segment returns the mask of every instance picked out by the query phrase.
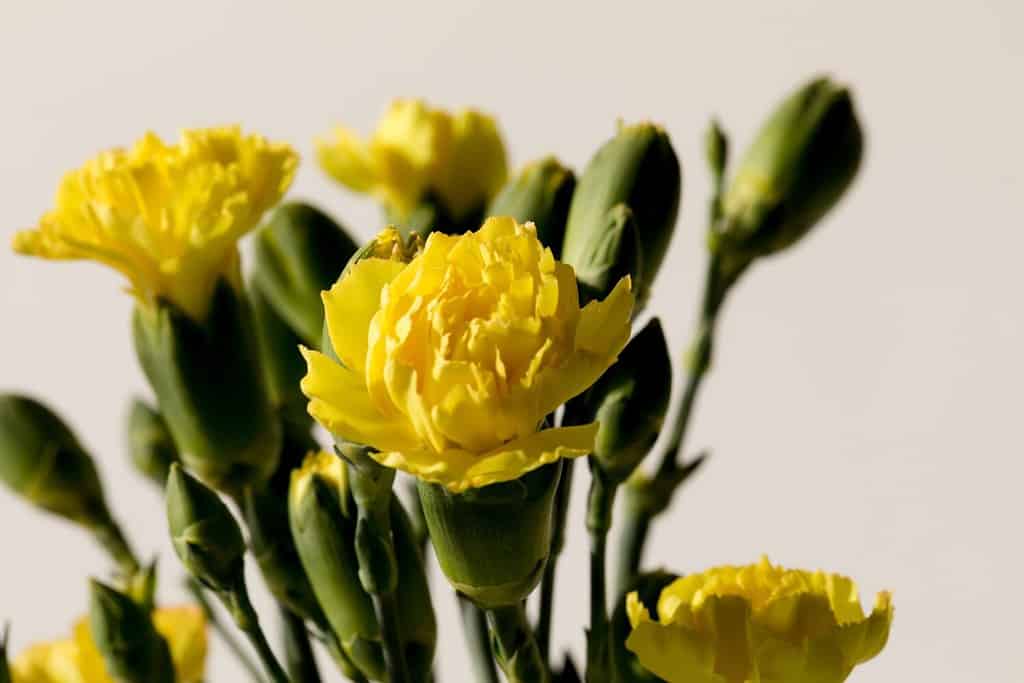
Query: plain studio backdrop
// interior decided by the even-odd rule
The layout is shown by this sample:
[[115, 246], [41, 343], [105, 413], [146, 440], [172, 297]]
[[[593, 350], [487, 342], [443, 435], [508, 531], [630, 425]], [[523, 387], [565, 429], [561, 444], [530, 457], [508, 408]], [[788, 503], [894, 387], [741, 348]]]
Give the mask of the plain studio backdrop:
[[[781, 564], [843, 572], [859, 580], [867, 604], [882, 587], [895, 593], [896, 617], [888, 650], [853, 675], [854, 681], [1022, 682], [1021, 503], [1024, 318], [1021, 304], [1024, 188], [1023, 5], [1018, 2], [776, 2], [769, 3], [322, 3], [186, 2], [170, 4], [81, 2], [4, 2], [0, 8], [0, 121], [0, 390], [33, 392], [61, 410], [99, 459], [113, 507], [141, 552], [160, 555], [164, 601], [184, 600], [159, 495], [129, 467], [121, 427], [129, 395], [148, 393], [129, 339], [130, 301], [117, 274], [92, 264], [46, 262], [14, 256], [6, 246], [17, 228], [31, 227], [50, 205], [60, 176], [103, 148], [130, 143], [148, 129], [173, 138], [180, 128], [234, 122], [297, 147], [304, 160], [289, 197], [314, 200], [365, 240], [383, 226], [374, 203], [331, 183], [313, 161], [312, 139], [340, 121], [366, 132], [394, 96], [422, 96], [443, 107], [475, 106], [498, 115], [514, 167], [550, 152], [579, 170], [621, 120], [651, 119], [666, 125], [685, 168], [680, 222], [648, 312], [661, 316], [676, 357], [680, 359], [692, 324], [705, 256], [703, 236], [709, 181], [702, 159], [702, 136], [710, 116], [717, 115], [740, 151], [776, 100], [804, 79], [823, 71], [851, 84], [868, 138], [861, 176], [840, 206], [799, 247], [754, 267], [727, 304], [715, 364], [695, 415], [689, 449], [712, 449], [711, 460], [656, 529], [647, 562], [690, 573], [714, 564], [754, 562], [762, 552]], [[37, 640], [65, 635], [86, 607], [86, 575], [103, 575], [107, 561], [77, 529], [31, 510], [2, 489], [0, 496], [0, 620], [12, 619], [14, 652]], [[558, 576], [555, 644], [582, 653], [587, 578], [581, 466], [574, 493], [569, 544]], [[434, 575], [441, 681], [470, 681], [460, 625], [443, 577]], [[214, 647], [208, 680], [242, 681], [241, 672], [224, 648]]]

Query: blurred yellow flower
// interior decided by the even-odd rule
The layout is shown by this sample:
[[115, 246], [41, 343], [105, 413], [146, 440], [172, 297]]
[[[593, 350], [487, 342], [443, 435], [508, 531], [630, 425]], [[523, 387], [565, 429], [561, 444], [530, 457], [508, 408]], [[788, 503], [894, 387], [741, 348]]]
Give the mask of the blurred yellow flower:
[[449, 214], [457, 220], [474, 210], [482, 208], [504, 183], [508, 173], [504, 146], [494, 118], [467, 108], [454, 113], [432, 108], [420, 100], [397, 100], [392, 103], [369, 140], [364, 140], [350, 128], [338, 127], [327, 136], [316, 141], [319, 161], [328, 174], [354, 191], [373, 195], [399, 219], [406, 218], [428, 193], [434, 193], [440, 198]]
[[890, 593], [879, 593], [872, 615], [865, 617], [854, 581], [838, 575], [787, 569], [771, 565], [765, 557], [759, 563], [742, 567], [724, 566], [678, 579], [661, 591], [654, 620], [635, 592], [626, 597], [628, 613], [633, 629], [626, 644], [644, 667], [670, 683], [838, 683], [846, 679], [854, 667], [875, 657], [887, 643], [893, 612]]
[[[102, 657], [91, 636], [87, 618], [83, 618], [75, 625], [73, 638], [36, 644], [23, 651], [12, 665], [12, 683], [114, 683], [105, 668]], [[157, 609], [153, 615], [154, 627], [167, 641], [175, 668], [178, 683], [198, 683], [203, 680], [207, 647], [206, 624], [202, 611], [195, 606]]]
[[145, 303], [164, 297], [196, 319], [203, 317], [216, 282], [222, 276], [238, 281], [237, 240], [256, 225], [262, 214], [279, 200], [291, 182], [299, 160], [289, 145], [272, 143], [257, 135], [243, 135], [238, 126], [184, 131], [178, 143], [170, 146], [149, 132], [131, 148], [104, 151], [64, 177], [58, 189], [54, 208], [43, 216], [36, 228], [18, 232], [12, 246], [20, 253], [54, 259], [82, 259], [98, 261], [119, 271], [129, 279], [131, 293]]
[[383, 464], [445, 486], [456, 492], [511, 480], [559, 458], [584, 455], [592, 449], [598, 424], [537, 431], [547, 414], [591, 385], [615, 360], [629, 338], [633, 300], [629, 278], [624, 278], [604, 301], [595, 301], [580, 310], [573, 268], [558, 262], [537, 238], [534, 227], [505, 217], [488, 219], [479, 231], [456, 236], [431, 233], [421, 253], [409, 263], [370, 257], [357, 263], [323, 296], [330, 343], [341, 364], [323, 354], [303, 349], [309, 368], [302, 384], [311, 415], [336, 436], [380, 450], [374, 457]]

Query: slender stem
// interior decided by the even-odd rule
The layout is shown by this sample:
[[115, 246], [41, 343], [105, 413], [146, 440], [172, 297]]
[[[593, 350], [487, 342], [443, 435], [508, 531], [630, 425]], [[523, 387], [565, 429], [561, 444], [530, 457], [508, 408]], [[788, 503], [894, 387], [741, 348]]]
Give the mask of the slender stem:
[[304, 620], [284, 606], [279, 606], [282, 625], [285, 650], [285, 665], [291, 679], [301, 683], [320, 683], [321, 679]]
[[258, 616], [250, 600], [244, 581], [244, 577], [240, 576], [233, 589], [228, 593], [221, 596], [230, 609], [236, 624], [245, 634], [254, 648], [261, 663], [272, 683], [290, 683], [290, 680], [274, 654], [260, 625]]
[[479, 683], [500, 683], [492, 653], [488, 630], [486, 614], [469, 599], [460, 593], [456, 593], [470, 655], [475, 680]]
[[340, 671], [349, 679], [354, 683], [368, 683], [368, 679], [364, 675], [355, 665], [342, 647], [335, 634], [331, 631], [325, 635], [321, 641], [327, 649], [329, 654]]
[[121, 528], [113, 518], [108, 516], [107, 521], [92, 527], [91, 531], [98, 544], [106, 551], [116, 564], [120, 573], [128, 580], [140, 570], [140, 564]]
[[610, 672], [609, 623], [607, 601], [606, 552], [614, 501], [618, 485], [606, 479], [601, 470], [592, 463], [592, 476], [588, 502], [587, 526], [590, 537], [590, 625], [587, 643], [587, 683], [606, 683], [609, 679]]
[[263, 679], [260, 669], [251, 658], [243, 645], [235, 636], [234, 632], [227, 628], [206, 596], [204, 587], [196, 580], [190, 577], [186, 581], [187, 588], [204, 613], [208, 623], [219, 636], [229, 650], [244, 668], [253, 682], [262, 683]]
[[555, 494], [553, 528], [550, 554], [542, 576], [542, 582], [540, 587], [539, 608], [536, 632], [536, 638], [543, 658], [549, 662], [550, 644], [554, 602], [555, 580], [558, 560], [563, 548], [572, 484], [575, 460], [565, 460], [563, 472]]
[[527, 619], [523, 602], [516, 605], [488, 609], [486, 613], [495, 653], [509, 683], [550, 683], [550, 672], [546, 663], [541, 657], [539, 648]]
[[385, 658], [389, 675], [389, 683], [412, 683], [403, 651], [399, 628], [398, 605], [393, 591], [377, 593], [373, 596], [375, 605], [381, 622], [381, 626]]

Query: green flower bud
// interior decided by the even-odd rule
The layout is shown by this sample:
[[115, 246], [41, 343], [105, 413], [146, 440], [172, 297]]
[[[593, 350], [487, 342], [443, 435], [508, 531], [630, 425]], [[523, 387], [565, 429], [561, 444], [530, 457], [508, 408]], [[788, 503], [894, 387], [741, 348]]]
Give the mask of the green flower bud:
[[705, 135], [705, 155], [710, 170], [716, 183], [720, 182], [725, 172], [728, 161], [728, 140], [717, 120], [712, 120]]
[[108, 673], [119, 683], [175, 683], [175, 672], [168, 645], [155, 629], [148, 613], [127, 596], [97, 581], [91, 581], [89, 620], [92, 637], [103, 658]]
[[213, 590], [224, 593], [233, 590], [241, 579], [244, 568], [245, 544], [238, 523], [216, 493], [188, 474], [179, 465], [173, 464], [169, 475], [166, 494], [167, 515], [172, 543], [182, 563], [191, 575]]
[[639, 231], [634, 214], [625, 204], [618, 204], [610, 209], [603, 217], [602, 227], [592, 233], [590, 241], [579, 257], [575, 270], [581, 293], [581, 304], [591, 300], [606, 298], [622, 277], [631, 276], [635, 292], [643, 288], [643, 257]]
[[110, 522], [110, 516], [96, 468], [90, 455], [86, 452], [68, 426], [49, 408], [29, 397], [9, 394], [0, 396], [0, 480], [15, 493], [37, 507], [88, 527], [105, 526]]
[[584, 398], [587, 421], [598, 421], [600, 424], [592, 457], [611, 482], [621, 483], [629, 477], [654, 445], [662, 428], [670, 397], [672, 369], [668, 347], [658, 318], [653, 318], [631, 340], [620, 355], [618, 360], [591, 388]]
[[618, 599], [611, 620], [611, 642], [613, 667], [616, 673], [615, 680], [619, 683], [656, 683], [661, 680], [642, 667], [634, 654], [627, 649], [625, 645], [632, 629], [626, 609], [626, 596], [631, 592], [636, 591], [643, 605], [650, 610], [653, 618], [657, 616], [657, 601], [662, 589], [670, 585], [678, 576], [661, 570], [640, 575]]
[[587, 166], [573, 195], [561, 259], [575, 267], [583, 265], [583, 258], [593, 238], [593, 232], [607, 226], [606, 214], [614, 205], [624, 204], [634, 211], [646, 272], [642, 287], [635, 290], [640, 306], [646, 300], [669, 246], [674, 229], [682, 190], [681, 169], [667, 133], [659, 127], [647, 122], [629, 126], [621, 125], [616, 136], [602, 146]]
[[550, 551], [554, 497], [563, 464], [559, 461], [533, 471], [516, 480], [490, 485], [455, 495], [442, 486], [418, 480], [418, 489], [437, 560], [452, 586], [485, 609], [516, 605], [528, 596], [540, 580]]
[[179, 460], [177, 451], [166, 423], [157, 411], [141, 399], [134, 399], [131, 404], [127, 419], [127, 435], [128, 451], [133, 464], [138, 471], [155, 483], [161, 488], [165, 487], [171, 465]]
[[849, 90], [825, 78], [818, 78], [804, 85], [784, 100], [762, 127], [739, 167], [723, 199], [723, 217], [711, 239], [711, 249], [741, 263], [785, 249], [798, 241], [837, 203], [856, 175], [862, 156], [863, 138]]
[[250, 292], [250, 298], [259, 336], [266, 382], [271, 402], [276, 406], [287, 430], [308, 432], [313, 423], [306, 408], [308, 401], [300, 389], [300, 382], [306, 371], [306, 365], [299, 351], [299, 344], [306, 344], [279, 315], [259, 286], [254, 286]]
[[547, 157], [526, 165], [521, 172], [510, 180], [492, 201], [486, 214], [490, 216], [511, 216], [521, 223], [531, 221], [535, 224], [538, 237], [543, 244], [551, 249], [556, 259], [560, 259], [570, 204], [576, 185], [575, 176], [571, 169], [564, 167], [553, 157]]
[[275, 471], [281, 442], [280, 423], [272, 409], [260, 362], [259, 348], [249, 307], [243, 293], [222, 279], [216, 288], [206, 320], [198, 322], [165, 301], [151, 307], [136, 306], [133, 324], [135, 346], [142, 367], [157, 396], [160, 411], [167, 423], [184, 464], [209, 484], [227, 493], [238, 496], [246, 485], [259, 485]]
[[324, 316], [320, 294], [335, 282], [357, 247], [345, 230], [317, 208], [303, 203], [286, 203], [274, 210], [267, 222], [256, 234], [254, 254], [253, 281], [265, 295], [279, 315], [307, 344], [317, 344], [323, 324]]
[[[302, 467], [293, 473], [289, 499], [289, 509], [292, 531], [299, 554], [317, 598], [334, 632], [352, 661], [368, 677], [379, 681], [384, 675], [384, 661], [380, 630], [371, 596], [364, 588], [359, 576], [359, 563], [356, 551], [356, 508], [350, 488], [348, 465], [339, 457], [328, 452], [309, 455]], [[436, 643], [436, 623], [422, 558], [410, 523], [397, 499], [390, 501], [390, 519], [399, 573], [397, 581], [396, 598], [402, 613], [400, 631], [410, 671], [429, 671]]]

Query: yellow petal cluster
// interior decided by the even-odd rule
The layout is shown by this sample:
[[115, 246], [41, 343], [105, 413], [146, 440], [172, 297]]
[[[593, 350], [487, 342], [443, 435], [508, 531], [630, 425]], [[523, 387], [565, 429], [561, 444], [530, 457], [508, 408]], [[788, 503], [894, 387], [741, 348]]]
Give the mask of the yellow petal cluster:
[[278, 202], [291, 182], [299, 159], [289, 145], [272, 143], [257, 135], [243, 135], [237, 126], [183, 131], [177, 144], [167, 144], [150, 132], [129, 149], [107, 150], [65, 175], [57, 191], [54, 208], [43, 216], [36, 228], [16, 233], [12, 246], [20, 253], [54, 259], [81, 259], [97, 261], [118, 270], [129, 280], [131, 293], [145, 303], [166, 298], [197, 319], [203, 317], [218, 277], [238, 279], [237, 240], [255, 226], [264, 212]]
[[419, 254], [410, 263], [371, 257], [355, 263], [323, 298], [331, 346], [340, 363], [321, 353], [303, 349], [309, 368], [301, 387], [310, 400], [309, 413], [337, 437], [374, 447], [377, 461], [458, 492], [516, 478], [556, 459], [586, 454], [592, 449], [598, 424], [538, 431], [545, 416], [592, 384], [612, 364], [628, 340], [633, 300], [629, 278], [624, 278], [604, 301], [593, 301], [580, 310], [574, 273], [538, 241], [533, 224], [521, 225], [509, 217], [489, 218], [479, 230], [455, 237], [433, 232]]
[[[83, 618], [75, 625], [73, 637], [68, 639], [36, 644], [23, 651], [12, 665], [12, 683], [113, 683], [113, 679], [106, 671], [102, 657], [91, 636], [88, 620]], [[177, 683], [199, 683], [203, 680], [207, 647], [206, 623], [202, 611], [196, 606], [157, 609], [153, 614], [154, 626], [168, 643], [175, 669]]]
[[887, 643], [893, 612], [889, 593], [879, 593], [871, 616], [864, 615], [855, 583], [847, 577], [827, 573], [783, 569], [762, 558], [759, 563], [746, 566], [724, 566], [678, 579], [661, 591], [654, 619], [635, 592], [627, 597], [628, 614], [633, 628], [626, 644], [644, 667], [670, 683], [839, 683], [847, 678], [854, 667], [875, 657]]
[[393, 102], [380, 121], [374, 134], [366, 141], [349, 128], [339, 127], [316, 142], [319, 162], [331, 176], [354, 191], [373, 195], [400, 219], [406, 217], [428, 193], [436, 194], [454, 219], [460, 219], [473, 210], [482, 208], [504, 183], [508, 174], [505, 150], [497, 125], [492, 117], [471, 109], [464, 109], [454, 113], [432, 108], [422, 100], [401, 99]]

